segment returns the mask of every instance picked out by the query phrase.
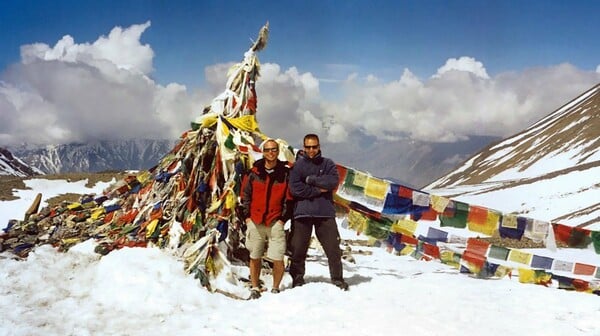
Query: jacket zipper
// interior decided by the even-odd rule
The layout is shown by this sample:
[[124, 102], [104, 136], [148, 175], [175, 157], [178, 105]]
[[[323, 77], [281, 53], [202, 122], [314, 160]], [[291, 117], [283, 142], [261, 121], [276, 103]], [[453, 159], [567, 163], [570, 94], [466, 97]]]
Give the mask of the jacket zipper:
[[[270, 224], [266, 223], [266, 219], [269, 209], [270, 201], [269, 203], [272, 187], [274, 183], [274, 179], [271, 178], [270, 174], [267, 173], [267, 189], [265, 203], [266, 204], [265, 211], [262, 218], [262, 223], [266, 225], [266, 226]], [[276, 174], [274, 170], [272, 174]]]

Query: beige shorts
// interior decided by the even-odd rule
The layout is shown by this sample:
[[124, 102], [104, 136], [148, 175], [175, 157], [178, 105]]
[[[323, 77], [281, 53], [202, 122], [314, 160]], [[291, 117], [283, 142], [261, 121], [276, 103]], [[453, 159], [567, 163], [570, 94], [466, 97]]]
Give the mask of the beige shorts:
[[273, 261], [283, 260], [286, 247], [286, 242], [284, 228], [283, 224], [279, 221], [267, 227], [265, 224], [257, 224], [251, 223], [247, 225], [246, 240], [246, 247], [250, 252], [250, 258], [255, 259], [260, 259], [263, 257], [266, 243], [268, 240], [267, 258]]

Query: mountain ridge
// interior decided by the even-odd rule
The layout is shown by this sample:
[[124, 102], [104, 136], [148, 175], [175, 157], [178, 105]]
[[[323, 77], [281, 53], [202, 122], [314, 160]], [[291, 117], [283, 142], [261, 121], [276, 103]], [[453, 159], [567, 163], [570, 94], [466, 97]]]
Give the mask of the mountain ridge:
[[[457, 169], [423, 188], [431, 192], [467, 202], [484, 205], [508, 212], [527, 214], [540, 219], [586, 228], [600, 226], [600, 179], [600, 96], [600, 83], [578, 96], [522, 131], [487, 147], [467, 160]], [[545, 199], [543, 208], [530, 206], [527, 197]], [[554, 211], [558, 202], [569, 202], [569, 209], [561, 213]]]
[[0, 175], [5, 175], [21, 177], [25, 177], [43, 174], [44, 173], [40, 170], [27, 164], [21, 159], [15, 156], [12, 152], [5, 148], [0, 147]]
[[97, 172], [111, 170], [141, 170], [148, 169], [156, 165], [172, 148], [177, 140], [131, 139], [133, 140], [102, 140], [85, 143], [79, 143], [38, 146], [25, 144], [11, 149], [30, 165], [36, 167], [46, 173], [89, 172]]

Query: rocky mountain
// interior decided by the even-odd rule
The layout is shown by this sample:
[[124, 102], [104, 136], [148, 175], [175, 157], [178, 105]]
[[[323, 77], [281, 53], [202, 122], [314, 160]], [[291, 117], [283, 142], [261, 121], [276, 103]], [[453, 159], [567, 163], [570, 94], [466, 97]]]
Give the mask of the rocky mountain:
[[[477, 204], [502, 211], [526, 214], [530, 217], [575, 226], [600, 229], [600, 84], [590, 89], [523, 131], [495, 144], [489, 146], [469, 159], [457, 169], [428, 185], [425, 189], [434, 194], [445, 195], [472, 204]], [[536, 206], [530, 201], [536, 199]], [[568, 210], [563, 210], [566, 203]]]
[[[337, 144], [323, 144], [324, 155], [330, 157], [336, 162], [371, 174], [378, 177], [415, 188], [420, 188], [443, 175], [451, 171], [475, 153], [495, 141], [501, 140], [501, 138], [486, 136], [474, 136], [466, 140], [453, 143], [439, 143], [409, 140], [389, 141], [368, 141], [358, 144], [349, 143]], [[366, 139], [362, 136], [357, 138]]]
[[[468, 140], [451, 143], [439, 143], [410, 140], [388, 141], [366, 141], [362, 143], [326, 144], [323, 148], [325, 156], [329, 156], [336, 162], [403, 185], [419, 188], [451, 171], [468, 158], [493, 142], [501, 140], [501, 138], [486, 136], [472, 136]], [[365, 139], [365, 136], [355, 137]]]
[[[424, 185], [450, 171], [467, 158], [493, 141], [500, 138], [475, 136], [466, 141], [454, 143], [435, 143], [408, 141], [381, 142], [376, 140], [359, 144], [327, 144], [324, 149], [325, 154], [341, 164], [353, 167], [380, 177], [417, 188]], [[163, 156], [173, 148], [177, 140], [109, 140], [89, 143], [38, 146], [32, 145], [23, 145], [11, 147], [11, 151], [21, 158], [28, 164], [46, 173], [85, 172], [94, 172], [110, 170], [147, 169], [157, 164]], [[385, 164], [393, 157], [394, 165]]]
[[110, 170], [133, 170], [148, 169], [156, 165], [164, 155], [170, 151], [176, 142], [175, 140], [108, 140], [82, 144], [49, 145], [40, 147], [28, 145], [13, 148], [12, 151], [30, 165], [38, 168], [45, 173], [86, 172], [96, 172]]
[[13, 176], [24, 177], [43, 174], [41, 170], [35, 168], [28, 165], [23, 161], [17, 157], [14, 156], [8, 149], [0, 147], [0, 175], [6, 175]]

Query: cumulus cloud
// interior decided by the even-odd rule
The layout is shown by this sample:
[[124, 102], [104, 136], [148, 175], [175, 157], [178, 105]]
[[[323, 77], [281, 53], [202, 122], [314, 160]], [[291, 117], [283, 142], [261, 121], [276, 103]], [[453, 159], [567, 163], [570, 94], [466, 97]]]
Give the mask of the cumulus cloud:
[[[600, 81], [600, 66], [595, 72], [581, 70], [567, 63], [489, 76], [483, 63], [472, 57], [449, 58], [431, 78], [420, 79], [407, 68], [397, 80], [385, 81], [373, 75], [359, 76], [357, 71], [338, 83], [326, 82], [340, 89], [335, 99], [325, 99], [321, 94], [319, 76], [293, 67], [285, 69], [274, 63], [263, 63], [257, 84], [258, 102], [258, 119], [262, 131], [269, 136], [285, 139], [292, 145], [300, 145], [305, 133], [317, 133], [328, 143], [344, 143], [359, 135], [378, 141], [409, 141], [456, 142], [474, 135], [508, 136], [525, 128]], [[54, 46], [38, 43], [21, 46], [21, 62], [5, 69], [0, 80], [0, 144], [31, 143], [63, 143], [105, 139], [152, 138], [177, 138], [225, 86], [227, 71], [233, 63], [214, 64], [205, 68], [206, 87], [192, 91], [176, 82], [160, 86], [151, 79], [154, 53], [151, 47], [140, 42], [141, 35], [150, 27], [150, 22], [124, 28], [118, 27], [91, 43], [78, 43], [70, 36], [64, 36]]]
[[438, 70], [437, 74], [427, 79], [419, 79], [406, 68], [399, 80], [386, 82], [368, 76], [361, 78], [353, 73], [343, 84], [343, 94], [337, 103], [323, 104], [322, 115], [313, 114], [318, 118], [330, 116], [349, 133], [355, 130], [382, 140], [397, 140], [407, 138], [424, 141], [443, 142], [452, 142], [464, 140], [473, 135], [485, 135], [505, 137], [520, 131], [598, 83], [600, 79], [598, 73], [581, 70], [567, 63], [552, 66], [529, 69], [521, 72], [508, 72], [489, 77], [482, 63], [470, 57], [461, 57], [457, 59], [450, 59]]
[[474, 58], [464, 56], [457, 59], [453, 58], [448, 59], [444, 65], [437, 70], [437, 74], [433, 77], [439, 77], [445, 73], [453, 70], [460, 71], [469, 72], [480, 78], [489, 79], [489, 77], [485, 68], [481, 62], [475, 60]]
[[125, 69], [145, 74], [152, 72], [152, 61], [154, 54], [150, 46], [140, 44], [140, 38], [142, 34], [150, 25], [149, 21], [143, 24], [133, 25], [125, 29], [118, 27], [113, 28], [108, 36], [102, 36], [92, 44], [87, 43], [77, 44], [71, 36], [66, 35], [52, 47], [42, 43], [38, 43], [21, 46], [21, 56], [23, 64], [28, 64], [38, 60], [51, 61], [59, 61], [73, 63], [87, 64], [102, 69], [101, 65], [105, 62], [115, 66], [119, 69]]
[[599, 73], [600, 73], [600, 65], [598, 65], [596, 69], [596, 72]]
[[202, 94], [189, 94], [185, 87], [174, 83], [163, 86], [157, 84], [147, 76], [152, 72], [154, 53], [150, 46], [139, 43], [142, 33], [151, 25], [147, 23], [126, 28], [114, 27], [107, 36], [102, 36], [92, 43], [76, 43], [71, 36], [65, 36], [52, 47], [39, 43], [21, 46], [21, 62], [10, 67], [4, 72], [0, 86], [0, 121], [3, 126], [0, 130], [0, 141], [5, 144], [25, 143], [63, 143], [110, 139], [151, 138], [177, 138], [188, 126], [197, 111], [198, 99], [207, 100]]

